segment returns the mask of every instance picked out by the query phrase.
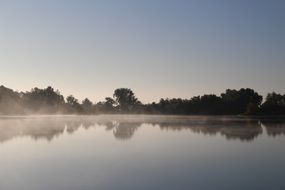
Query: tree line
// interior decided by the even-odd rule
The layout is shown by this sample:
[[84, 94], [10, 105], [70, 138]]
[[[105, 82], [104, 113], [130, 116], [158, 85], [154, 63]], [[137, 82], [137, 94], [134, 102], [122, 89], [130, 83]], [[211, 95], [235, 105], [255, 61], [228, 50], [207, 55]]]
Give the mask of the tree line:
[[248, 115], [285, 115], [285, 95], [280, 94], [273, 92], [268, 94], [265, 99], [251, 88], [243, 88], [239, 90], [227, 89], [225, 92], [218, 96], [214, 94], [208, 94], [200, 96], [195, 96], [189, 99], [174, 98], [170, 99], [162, 99], [158, 102], [154, 102], [149, 104], [144, 104], [139, 101], [132, 90], [127, 88], [120, 88], [115, 90], [112, 97], [106, 97], [104, 101], [94, 103], [87, 98], [81, 102], [73, 96], [71, 95], [65, 98], [58, 90], [55, 90], [50, 86], [44, 89], [34, 88], [26, 92], [18, 92], [0, 85], [0, 114], [4, 115], [27, 114], [163, 114], [186, 115], [237, 115], [241, 114]]

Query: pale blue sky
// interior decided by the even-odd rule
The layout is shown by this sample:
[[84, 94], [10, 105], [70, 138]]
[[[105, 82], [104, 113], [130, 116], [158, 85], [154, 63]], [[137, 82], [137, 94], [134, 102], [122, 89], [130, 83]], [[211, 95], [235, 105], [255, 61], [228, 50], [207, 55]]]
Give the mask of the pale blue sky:
[[176, 97], [189, 98], [195, 95], [209, 93], [219, 94], [227, 88], [235, 88], [248, 87], [253, 88], [263, 95], [270, 91], [285, 92], [285, 1], [269, 0], [197, 0], [193, 1], [179, 0], [106, 0], [97, 1], [85, 0], [24, 0], [0, 0], [0, 83], [11, 88], [21, 91], [29, 90], [33, 87], [45, 87], [50, 85], [59, 90], [65, 95], [73, 94], [80, 99], [87, 97], [96, 102], [107, 96], [111, 96], [115, 88], [126, 87], [133, 89], [139, 99], [145, 102], [157, 101], [162, 97]]

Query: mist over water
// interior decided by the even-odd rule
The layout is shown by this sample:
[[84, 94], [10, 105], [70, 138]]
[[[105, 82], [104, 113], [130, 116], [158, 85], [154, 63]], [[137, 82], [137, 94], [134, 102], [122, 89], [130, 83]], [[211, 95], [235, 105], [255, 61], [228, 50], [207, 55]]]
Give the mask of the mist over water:
[[43, 1], [31, 0], [0, 0], [0, 63], [1, 72], [0, 82], [0, 190], [285, 190], [284, 174], [285, 170], [285, 52], [285, 0], [238, 0], [234, 1], [218, 0], [154, 0], [107, 0], [86, 1], [54, 0]]
[[42, 190], [57, 189], [109, 189], [232, 189], [283, 189], [285, 184], [282, 178], [285, 167], [283, 163], [285, 158], [284, 144], [285, 140], [285, 119], [232, 117], [184, 116], [157, 116], [135, 115], [101, 115], [97, 116], [6, 116], [0, 118], [0, 161], [1, 165], [0, 182], [0, 189]]
[[90, 129], [102, 128], [113, 134], [115, 139], [120, 140], [127, 140], [132, 138], [137, 130], [146, 126], [159, 129], [162, 131], [188, 131], [202, 135], [212, 135], [210, 136], [220, 135], [229, 140], [237, 140], [249, 142], [262, 135], [266, 135], [272, 137], [285, 134], [285, 118], [279, 117], [281, 118], [250, 118], [234, 116], [219, 116], [180, 116], [136, 115], [109, 115], [87, 116], [71, 116], [53, 115], [39, 116], [36, 115], [32, 116], [4, 116], [0, 117], [0, 142], [4, 142], [14, 138], [29, 137], [35, 140], [44, 140], [51, 141], [55, 138], [65, 134], [70, 135], [78, 131], [83, 129], [87, 131]]

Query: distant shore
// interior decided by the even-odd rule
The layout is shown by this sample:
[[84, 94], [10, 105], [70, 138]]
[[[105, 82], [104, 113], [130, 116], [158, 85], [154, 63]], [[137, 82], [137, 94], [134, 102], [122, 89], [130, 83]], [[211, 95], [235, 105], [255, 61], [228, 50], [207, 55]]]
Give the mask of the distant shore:
[[114, 114], [136, 114], [159, 115], [205, 115], [209, 116], [216, 115], [220, 116], [223, 115], [248, 116], [253, 117], [260, 116], [264, 117], [281, 116], [285, 116], [285, 95], [279, 94], [273, 92], [268, 94], [265, 99], [252, 89], [246, 88], [242, 88], [238, 90], [228, 89], [223, 93], [218, 96], [214, 94], [208, 94], [200, 96], [195, 96], [189, 99], [174, 98], [170, 99], [162, 99], [158, 102], [144, 104], [137, 98], [132, 90], [127, 88], [120, 88], [115, 90], [112, 97], [106, 97], [105, 100], [95, 103], [86, 98], [80, 103], [75, 97], [71, 95], [66, 98], [60, 94], [60, 91], [54, 89], [50, 86], [44, 89], [34, 88], [30, 91], [26, 92], [18, 92], [0, 85], [0, 115], [56, 115], [60, 114], [65, 115], [70, 115], [74, 114], [83, 115]]

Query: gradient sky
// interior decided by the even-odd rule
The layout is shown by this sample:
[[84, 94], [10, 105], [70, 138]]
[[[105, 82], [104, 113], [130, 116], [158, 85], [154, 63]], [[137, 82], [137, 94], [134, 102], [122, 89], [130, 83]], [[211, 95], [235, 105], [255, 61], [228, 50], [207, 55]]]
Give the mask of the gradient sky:
[[99, 1], [83, 0], [0, 0], [0, 83], [15, 90], [26, 91], [36, 86], [42, 88], [50, 85], [60, 90], [63, 95], [73, 94], [82, 101], [85, 96], [96, 102], [112, 95], [115, 88], [122, 87], [132, 88], [138, 98], [145, 103], [158, 100], [162, 97], [176, 97], [189, 98], [195, 95], [210, 93], [220, 94], [227, 88], [237, 88], [248, 87], [253, 88], [264, 95], [268, 92], [274, 91], [285, 94], [285, 1], [269, 0], [192, 0], [103, 0]]

